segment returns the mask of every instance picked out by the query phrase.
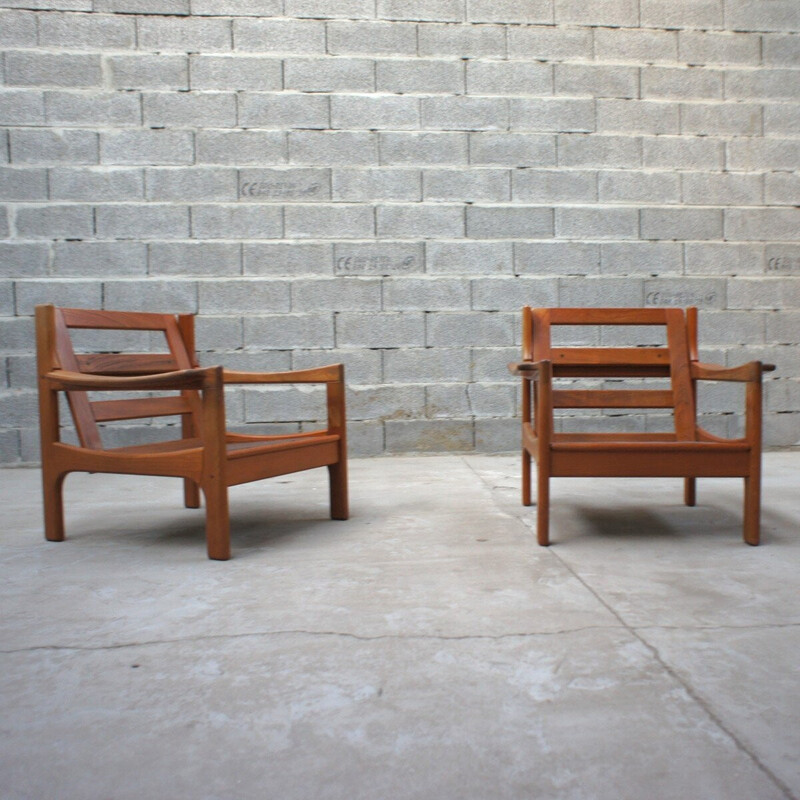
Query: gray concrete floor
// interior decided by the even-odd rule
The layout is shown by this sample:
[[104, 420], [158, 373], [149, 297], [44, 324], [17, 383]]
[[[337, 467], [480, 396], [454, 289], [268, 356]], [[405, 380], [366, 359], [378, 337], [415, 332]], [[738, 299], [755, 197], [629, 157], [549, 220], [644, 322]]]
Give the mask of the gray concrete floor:
[[46, 544], [41, 533], [38, 472], [32, 468], [0, 471], [3, 516], [0, 651], [0, 796], [5, 800], [128, 800], [262, 800], [500, 800], [504, 798], [764, 800], [800, 797], [800, 452], [765, 455], [763, 546], [752, 549], [741, 542], [741, 480], [700, 480], [698, 508], [684, 508], [679, 480], [555, 480], [551, 549], [538, 548], [533, 535], [534, 511], [518, 505], [518, 457], [480, 455], [366, 459], [351, 461], [352, 520], [327, 520], [326, 473], [319, 470], [236, 488], [232, 493], [233, 561], [206, 561], [201, 511], [182, 509], [177, 480], [74, 475], [66, 483], [68, 541]]

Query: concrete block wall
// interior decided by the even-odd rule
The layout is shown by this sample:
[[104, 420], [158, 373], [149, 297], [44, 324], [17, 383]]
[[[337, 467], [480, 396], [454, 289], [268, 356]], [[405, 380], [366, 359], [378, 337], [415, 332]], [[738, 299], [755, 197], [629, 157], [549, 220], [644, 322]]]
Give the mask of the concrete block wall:
[[[517, 448], [519, 390], [504, 366], [519, 354], [520, 305], [699, 305], [704, 354], [726, 364], [758, 357], [779, 365], [766, 387], [766, 443], [777, 447], [800, 441], [800, 3], [793, 0], [52, 0], [0, 0], [0, 461], [37, 460], [32, 312], [36, 303], [199, 313], [198, 338], [203, 363], [271, 371], [343, 360], [348, 370], [351, 447], [357, 453]], [[320, 391], [247, 389], [229, 395], [229, 417], [237, 429], [294, 430], [311, 425], [319, 413]], [[713, 388], [701, 401], [708, 427], [730, 435], [740, 426], [735, 397]], [[126, 442], [131, 432], [122, 424], [108, 432], [111, 442]], [[562, 423], [591, 426], [592, 414]], [[139, 349], [143, 343], [117, 340], [114, 347]], [[639, 427], [664, 423], [633, 418]]]

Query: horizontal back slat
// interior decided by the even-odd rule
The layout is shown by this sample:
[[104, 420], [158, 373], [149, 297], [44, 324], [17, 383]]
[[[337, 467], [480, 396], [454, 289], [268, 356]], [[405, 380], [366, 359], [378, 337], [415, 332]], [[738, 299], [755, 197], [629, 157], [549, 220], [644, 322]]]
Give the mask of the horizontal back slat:
[[91, 407], [94, 414], [95, 421], [100, 422], [176, 415], [190, 413], [189, 403], [182, 396], [170, 396], [168, 397], [160, 397], [102, 401], [91, 402]]
[[552, 395], [554, 408], [671, 408], [673, 404], [672, 392], [667, 390], [553, 390]]
[[86, 329], [148, 330], [165, 330], [171, 320], [176, 319], [168, 314], [161, 314], [142, 312], [121, 312], [97, 310], [64, 308], [60, 309], [67, 328]]
[[97, 354], [77, 354], [76, 357], [80, 372], [117, 376], [132, 376], [159, 373], [173, 371], [178, 369], [177, 361], [171, 353], [138, 354], [118, 353], [111, 354], [101, 353]]
[[666, 324], [666, 314], [664, 308], [553, 308], [545, 311], [551, 325], [653, 325]]
[[551, 348], [551, 359], [554, 366], [558, 364], [569, 365], [591, 365], [589, 364], [616, 366], [629, 365], [668, 365], [670, 361], [669, 350], [665, 348], [652, 348], [644, 347], [622, 348], [584, 347]]
[[599, 364], [569, 365], [553, 364], [553, 376], [557, 378], [670, 378], [670, 364], [658, 365], [617, 365]]

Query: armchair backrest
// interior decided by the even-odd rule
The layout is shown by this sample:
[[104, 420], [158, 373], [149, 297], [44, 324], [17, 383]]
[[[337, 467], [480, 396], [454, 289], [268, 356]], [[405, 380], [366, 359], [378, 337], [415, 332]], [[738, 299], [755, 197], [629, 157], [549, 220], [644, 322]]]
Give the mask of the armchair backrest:
[[[46, 305], [36, 308], [37, 361], [40, 374], [56, 369], [100, 375], [125, 377], [169, 372], [197, 366], [194, 348], [194, 315], [183, 315], [62, 308]], [[191, 391], [157, 397], [143, 397], [131, 399], [91, 401], [86, 391], [67, 391], [66, 395], [78, 437], [83, 448], [103, 449], [98, 423], [111, 421], [182, 415], [185, 425], [191, 425], [199, 412], [197, 393]], [[165, 338], [166, 352], [142, 353], [102, 352], [76, 353], [71, 333], [73, 329], [161, 332]]]
[[[606, 384], [603, 389], [572, 388], [552, 390], [552, 408], [639, 409], [672, 409], [677, 440], [692, 440], [696, 438], [695, 412], [696, 399], [690, 373], [690, 362], [697, 359], [697, 309], [659, 308], [570, 308], [535, 309], [526, 306], [523, 310], [523, 359], [527, 361], [551, 361], [553, 378], [611, 378], [669, 378], [669, 389], [608, 388], [614, 384]], [[603, 326], [663, 326], [665, 345], [612, 347], [603, 346]], [[553, 347], [553, 326], [596, 326], [601, 329], [600, 346]]]

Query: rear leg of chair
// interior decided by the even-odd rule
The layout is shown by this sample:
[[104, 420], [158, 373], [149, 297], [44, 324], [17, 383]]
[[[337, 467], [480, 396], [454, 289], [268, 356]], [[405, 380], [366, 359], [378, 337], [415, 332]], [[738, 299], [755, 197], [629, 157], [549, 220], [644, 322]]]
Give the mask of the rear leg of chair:
[[214, 480], [203, 486], [206, 504], [206, 531], [208, 558], [216, 560], [228, 560], [230, 556], [230, 527], [227, 485], [218, 480]]
[[692, 477], [686, 477], [684, 480], [684, 503], [688, 506], [696, 506], [696, 478]]
[[531, 465], [531, 456], [529, 452], [523, 448], [522, 453], [522, 502], [523, 506], [528, 506], [533, 505], [531, 489], [532, 474]]
[[744, 478], [744, 529], [743, 538], [746, 543], [753, 546], [759, 545], [760, 539], [760, 470]]
[[543, 469], [541, 464], [537, 464], [537, 495], [536, 499], [537, 511], [537, 540], [539, 545], [546, 546], [550, 545], [549, 534], [549, 474]]
[[346, 460], [343, 460], [333, 464], [328, 465], [329, 479], [330, 507], [330, 515], [332, 519], [343, 520], [347, 520], [349, 516], [348, 482], [347, 465]]
[[200, 508], [200, 490], [198, 484], [191, 479], [185, 478], [183, 482], [184, 484], [184, 503], [186, 508]]
[[45, 536], [48, 541], [63, 541], [65, 537], [63, 506], [63, 484], [66, 473], [53, 473], [46, 469], [42, 469], [42, 483], [44, 507], [44, 522]]

